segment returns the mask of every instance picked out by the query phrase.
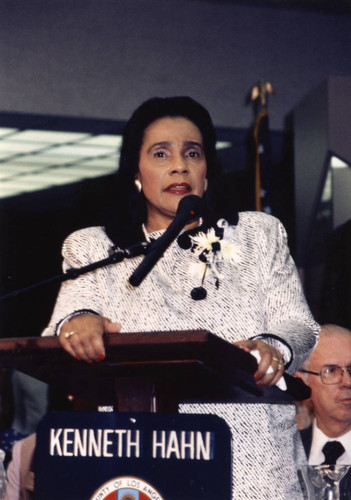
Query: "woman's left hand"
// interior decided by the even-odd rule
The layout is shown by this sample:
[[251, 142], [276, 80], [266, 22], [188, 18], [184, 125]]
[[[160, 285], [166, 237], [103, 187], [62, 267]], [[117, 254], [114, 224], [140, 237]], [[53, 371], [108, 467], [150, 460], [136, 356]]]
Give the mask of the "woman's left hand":
[[[247, 352], [258, 350], [261, 358], [256, 371], [253, 376], [255, 381], [258, 386], [266, 387], [276, 385], [284, 371], [284, 363], [282, 354], [272, 346], [260, 340], [245, 340], [233, 343]], [[269, 367], [273, 369], [268, 373]]]

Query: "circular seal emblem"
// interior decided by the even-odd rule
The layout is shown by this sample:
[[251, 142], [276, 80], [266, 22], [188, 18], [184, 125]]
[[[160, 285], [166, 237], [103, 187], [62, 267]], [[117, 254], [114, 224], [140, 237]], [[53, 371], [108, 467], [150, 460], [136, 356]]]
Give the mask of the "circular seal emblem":
[[110, 480], [97, 489], [91, 497], [90, 500], [164, 500], [160, 493], [152, 486], [139, 478], [131, 476], [122, 476]]

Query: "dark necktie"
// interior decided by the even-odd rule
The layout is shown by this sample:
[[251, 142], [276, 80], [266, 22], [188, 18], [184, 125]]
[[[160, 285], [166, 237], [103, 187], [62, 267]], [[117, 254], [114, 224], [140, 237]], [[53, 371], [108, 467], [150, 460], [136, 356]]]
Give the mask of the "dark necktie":
[[328, 441], [324, 446], [322, 450], [325, 456], [325, 460], [322, 465], [326, 464], [335, 465], [338, 458], [343, 454], [345, 450], [342, 444], [338, 441]]

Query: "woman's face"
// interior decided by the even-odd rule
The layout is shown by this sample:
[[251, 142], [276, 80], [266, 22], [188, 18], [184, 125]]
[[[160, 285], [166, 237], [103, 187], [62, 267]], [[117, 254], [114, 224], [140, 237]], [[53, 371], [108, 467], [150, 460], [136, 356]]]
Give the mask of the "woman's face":
[[167, 228], [175, 217], [180, 199], [191, 194], [202, 197], [205, 191], [206, 173], [206, 161], [204, 152], [202, 134], [194, 123], [184, 117], [164, 117], [153, 122], [146, 128], [139, 156], [139, 170], [136, 178], [140, 180], [147, 203], [147, 227], [149, 231]]

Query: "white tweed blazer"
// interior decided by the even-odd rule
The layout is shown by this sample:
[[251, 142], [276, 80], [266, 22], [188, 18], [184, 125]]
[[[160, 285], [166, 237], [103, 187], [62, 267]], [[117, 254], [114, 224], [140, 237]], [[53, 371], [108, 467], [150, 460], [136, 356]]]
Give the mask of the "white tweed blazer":
[[[220, 222], [224, 229], [223, 239], [235, 244], [239, 251], [236, 263], [222, 261], [219, 265], [220, 275], [218, 284], [214, 274], [207, 276], [203, 285], [207, 292], [205, 300], [193, 300], [190, 295], [193, 288], [201, 285], [201, 279], [192, 274], [193, 264], [198, 262], [198, 258], [191, 250], [181, 248], [175, 240], [141, 284], [134, 288], [127, 281], [144, 257], [137, 257], [103, 268], [62, 284], [51, 320], [43, 335], [54, 335], [58, 323], [73, 312], [81, 310], [90, 310], [122, 324], [122, 332], [205, 329], [229, 341], [236, 341], [266, 334], [273, 336], [265, 339], [281, 350], [290, 373], [294, 373], [311, 351], [317, 340], [320, 328], [313, 318], [307, 305], [296, 268], [288, 249], [286, 231], [277, 219], [264, 213], [242, 212], [236, 226]], [[293, 405], [245, 404], [207, 404], [203, 405], [182, 405], [181, 411], [188, 412], [217, 414], [226, 420], [232, 431], [233, 467], [233, 500], [253, 499], [298, 500], [303, 499], [297, 476], [297, 468], [306, 460], [295, 422], [295, 410]], [[107, 257], [113, 246], [103, 227], [91, 227], [74, 232], [63, 244], [64, 269], [83, 266]], [[161, 235], [161, 231], [150, 235], [155, 238]]]

